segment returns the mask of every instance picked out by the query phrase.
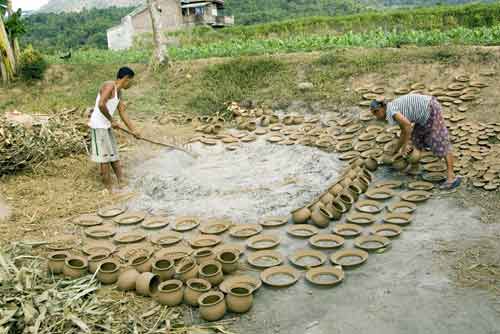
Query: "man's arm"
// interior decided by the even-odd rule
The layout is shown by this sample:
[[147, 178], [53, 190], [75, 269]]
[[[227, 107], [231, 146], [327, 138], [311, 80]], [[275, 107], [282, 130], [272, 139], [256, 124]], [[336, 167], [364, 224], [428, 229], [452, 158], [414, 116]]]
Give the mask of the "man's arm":
[[106, 105], [108, 101], [111, 97], [113, 93], [114, 89], [114, 85], [110, 84], [105, 84], [101, 89], [100, 96], [100, 100], [98, 105], [99, 109], [104, 116], [109, 120], [113, 127], [116, 127], [116, 123], [113, 120]]
[[140, 134], [139, 133], [135, 128], [130, 120], [126, 111], [126, 104], [121, 101], [120, 100], [118, 107], [118, 109], [120, 117], [130, 131], [133, 132], [136, 138], [140, 138]]
[[410, 140], [412, 131], [412, 125], [410, 121], [400, 113], [396, 113], [394, 116], [394, 119], [398, 124], [401, 130], [401, 134], [394, 153], [396, 154], [401, 151], [402, 154], [405, 155], [408, 153], [408, 148], [409, 150], [408, 144]]

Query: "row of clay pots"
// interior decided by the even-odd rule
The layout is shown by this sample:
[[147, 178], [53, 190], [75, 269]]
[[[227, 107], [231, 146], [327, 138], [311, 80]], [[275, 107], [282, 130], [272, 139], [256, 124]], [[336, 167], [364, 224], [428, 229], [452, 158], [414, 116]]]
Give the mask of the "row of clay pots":
[[327, 227], [332, 220], [336, 221], [341, 219], [343, 214], [350, 210], [352, 206], [362, 193], [363, 194], [367, 190], [372, 178], [371, 173], [361, 166], [350, 166], [348, 170], [334, 184], [330, 186], [326, 192], [313, 202], [307, 206], [298, 209], [292, 212], [292, 219], [294, 223], [303, 224], [310, 220], [315, 225], [321, 228]]

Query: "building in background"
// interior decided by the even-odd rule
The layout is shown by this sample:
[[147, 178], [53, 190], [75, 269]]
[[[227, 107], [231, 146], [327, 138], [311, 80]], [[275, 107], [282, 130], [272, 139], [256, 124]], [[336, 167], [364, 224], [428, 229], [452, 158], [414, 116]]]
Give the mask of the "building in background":
[[[208, 0], [204, 1], [196, 0], [157, 0], [161, 18], [161, 31], [168, 32], [178, 30], [199, 25], [203, 25], [218, 28], [234, 24], [234, 17], [224, 15], [224, 0]], [[128, 15], [124, 17], [119, 25], [111, 28], [107, 30], [108, 48], [112, 50], [121, 50], [130, 48], [133, 45], [134, 37], [143, 33], [152, 32], [151, 20], [149, 11], [146, 5], [142, 5]]]

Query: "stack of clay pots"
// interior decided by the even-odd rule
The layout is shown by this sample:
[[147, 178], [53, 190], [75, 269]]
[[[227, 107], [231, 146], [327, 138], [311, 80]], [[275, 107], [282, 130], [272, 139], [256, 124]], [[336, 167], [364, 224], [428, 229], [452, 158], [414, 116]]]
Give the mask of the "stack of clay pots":
[[372, 181], [372, 174], [367, 168], [354, 161], [350, 167], [323, 193], [311, 203], [292, 212], [292, 219], [295, 224], [303, 224], [309, 222], [321, 228], [327, 228], [331, 221], [337, 221], [341, 219], [343, 214], [347, 212], [359, 197], [362, 194], [367, 190], [369, 185]]

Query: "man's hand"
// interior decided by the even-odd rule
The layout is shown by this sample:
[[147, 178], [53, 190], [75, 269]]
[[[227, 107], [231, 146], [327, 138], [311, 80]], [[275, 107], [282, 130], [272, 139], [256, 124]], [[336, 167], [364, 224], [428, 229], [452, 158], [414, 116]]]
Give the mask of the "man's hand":
[[114, 121], [112, 121], [111, 124], [112, 128], [116, 129], [120, 128], [120, 126], [118, 122]]
[[136, 139], [140, 139], [142, 138], [140, 132], [136, 131], [134, 131], [133, 134]]

